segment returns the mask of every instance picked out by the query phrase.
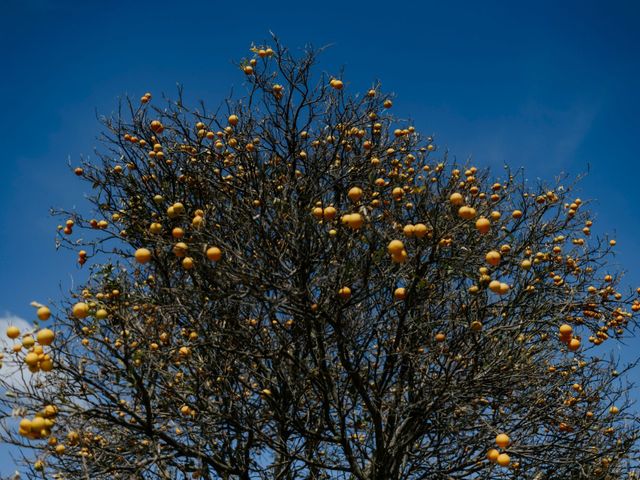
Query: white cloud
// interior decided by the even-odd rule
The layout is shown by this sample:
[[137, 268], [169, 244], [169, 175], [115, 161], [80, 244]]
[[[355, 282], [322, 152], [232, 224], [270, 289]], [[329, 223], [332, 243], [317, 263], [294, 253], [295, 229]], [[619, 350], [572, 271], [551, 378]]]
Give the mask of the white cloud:
[[0, 379], [7, 384], [11, 386], [21, 386], [29, 382], [31, 375], [27, 369], [23, 368], [19, 368], [14, 359], [14, 355], [11, 349], [15, 341], [6, 337], [6, 331], [9, 326], [17, 326], [22, 334], [33, 330], [33, 325], [21, 318], [8, 313], [0, 317], [0, 351], [5, 355], [0, 370]]

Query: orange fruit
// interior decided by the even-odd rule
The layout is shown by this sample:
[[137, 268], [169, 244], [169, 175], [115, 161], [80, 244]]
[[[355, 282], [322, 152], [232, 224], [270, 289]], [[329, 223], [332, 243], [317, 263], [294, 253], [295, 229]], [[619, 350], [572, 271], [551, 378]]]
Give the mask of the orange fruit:
[[150, 125], [152, 130], [156, 133], [162, 133], [162, 132], [164, 129], [164, 127], [160, 121], [156, 120], [153, 120]]
[[494, 250], [487, 253], [485, 259], [487, 263], [493, 266], [496, 266], [500, 264], [501, 256], [499, 252]]
[[359, 213], [352, 213], [354, 214], [347, 215], [346, 222], [347, 225], [351, 228], [355, 230], [361, 228], [364, 222], [364, 220], [361, 214]]
[[37, 316], [40, 320], [45, 321], [49, 319], [51, 315], [51, 312], [49, 308], [45, 306], [42, 306], [38, 308], [37, 312]]
[[189, 257], [185, 257], [182, 261], [182, 267], [188, 270], [192, 269], [194, 266], [194, 262], [193, 258]]
[[456, 192], [456, 193], [451, 194], [450, 199], [449, 199], [451, 204], [455, 206], [462, 206], [464, 203], [464, 199], [462, 195], [462, 194]]
[[427, 225], [420, 223], [414, 225], [413, 232], [416, 238], [422, 238], [427, 235], [428, 231]]
[[572, 334], [573, 330], [573, 329], [570, 325], [566, 324], [564, 324], [559, 327], [559, 329], [560, 335], [565, 336], [569, 336]]
[[19, 337], [20, 335], [20, 331], [18, 327], [14, 326], [9, 326], [6, 331], [6, 333], [7, 337], [11, 339], [15, 339]]
[[206, 254], [209, 260], [215, 261], [219, 261], [221, 259], [222, 255], [222, 254], [221, 250], [217, 247], [211, 247], [207, 250]]
[[337, 211], [334, 206], [329, 206], [325, 208], [324, 207], [323, 213], [324, 219], [330, 221], [334, 219], [337, 213]]
[[78, 319], [82, 319], [87, 317], [89, 313], [89, 306], [85, 303], [83, 302], [79, 302], [74, 305], [72, 309], [73, 315], [75, 317]]
[[37, 341], [40, 345], [44, 345], [46, 346], [51, 345], [55, 337], [55, 333], [51, 330], [46, 328], [39, 331], [38, 330], [36, 337]]
[[239, 121], [239, 117], [237, 115], [233, 114], [228, 117], [228, 123], [233, 126], [237, 125]]
[[458, 215], [462, 218], [466, 220], [470, 220], [474, 218], [476, 214], [476, 210], [474, 208], [466, 206], [461, 206], [458, 211]]
[[406, 289], [402, 287], [398, 287], [394, 292], [394, 298], [397, 300], [404, 300], [406, 297]]
[[511, 444], [511, 441], [508, 435], [503, 433], [501, 433], [496, 436], [495, 441], [496, 445], [500, 447], [501, 448], [505, 448]]
[[392, 240], [388, 245], [388, 252], [392, 255], [400, 255], [403, 250], [404, 250], [404, 246], [402, 242], [399, 240]]
[[347, 196], [350, 200], [354, 202], [358, 202], [361, 198], [363, 193], [362, 189], [358, 187], [352, 187], [348, 192]]
[[145, 248], [139, 248], [135, 253], [134, 255], [137, 262], [141, 264], [145, 264], [147, 263], [151, 260], [152, 256], [152, 255], [151, 251]]
[[505, 467], [509, 465], [510, 463], [510, 459], [509, 455], [505, 453], [501, 453], [497, 458], [497, 462], [499, 466]]
[[173, 252], [176, 257], [181, 258], [185, 257], [188, 250], [188, 245], [183, 242], [179, 242], [175, 244], [173, 248]]
[[575, 351], [579, 349], [581, 344], [580, 340], [576, 338], [572, 338], [569, 343], [568, 346], [569, 350], [571, 351]]
[[346, 299], [350, 298], [351, 294], [351, 289], [348, 287], [341, 287], [338, 291], [339, 298]]
[[479, 233], [484, 234], [488, 233], [490, 229], [490, 222], [487, 218], [483, 217], [480, 217], [476, 222], [475, 226]]
[[492, 462], [492, 463], [496, 463], [498, 458], [500, 454], [498, 450], [494, 448], [492, 448], [488, 450], [487, 455], [488, 460]]

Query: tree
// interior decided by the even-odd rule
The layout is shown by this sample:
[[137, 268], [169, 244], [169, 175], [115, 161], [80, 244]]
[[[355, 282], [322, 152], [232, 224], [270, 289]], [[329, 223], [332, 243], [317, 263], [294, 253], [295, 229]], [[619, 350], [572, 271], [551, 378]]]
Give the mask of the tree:
[[574, 181], [561, 177], [549, 184], [528, 185], [521, 170], [493, 178], [490, 170], [457, 165], [428, 138], [391, 116], [392, 100], [377, 83], [361, 97], [339, 78], [313, 74], [318, 51], [310, 48], [297, 57], [274, 39], [275, 47], [252, 48], [253, 57], [240, 63], [248, 89], [243, 99], [229, 100], [215, 112], [185, 107], [181, 94], [165, 108], [152, 107], [151, 94], [122, 103], [116, 116], [106, 119], [100, 160], [74, 169], [92, 188], [92, 213], [58, 212], [68, 221], [59, 231], [59, 244], [79, 251], [78, 263], [91, 269], [89, 281], [56, 307], [52, 329], [41, 329], [51, 311], [39, 307], [40, 324], [4, 358], [34, 373], [24, 384], [4, 384], [11, 394], [2, 398], [4, 414], [21, 420], [7, 423], [3, 440], [35, 451], [27, 463], [31, 478], [100, 479], [125, 478], [284, 479], [612, 479], [632, 477], [637, 453], [638, 422], [631, 407], [627, 377], [602, 344], [617, 342], [633, 329], [640, 302], [635, 291], [626, 291], [610, 260], [615, 241], [591, 235], [588, 202], [573, 197]]

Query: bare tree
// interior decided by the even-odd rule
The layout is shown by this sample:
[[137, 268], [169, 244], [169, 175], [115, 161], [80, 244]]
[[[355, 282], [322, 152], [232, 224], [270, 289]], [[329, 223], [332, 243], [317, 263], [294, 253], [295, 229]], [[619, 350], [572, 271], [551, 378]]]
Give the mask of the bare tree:
[[413, 127], [391, 117], [392, 99], [377, 85], [358, 96], [341, 79], [313, 73], [318, 50], [310, 48], [295, 56], [275, 39], [273, 48], [259, 47], [240, 65], [248, 87], [245, 97], [229, 100], [216, 112], [185, 107], [181, 94], [164, 108], [152, 107], [151, 95], [124, 101], [115, 117], [106, 119], [99, 162], [86, 162], [74, 172], [92, 186], [92, 213], [58, 212], [67, 222], [59, 231], [60, 245], [80, 250], [78, 262], [91, 270], [90, 280], [54, 309], [53, 329], [10, 334], [20, 342], [4, 359], [34, 372], [25, 382], [1, 381], [10, 394], [1, 400], [6, 421], [4, 440], [23, 447], [29, 478], [88, 479], [360, 479], [613, 479], [633, 477], [639, 427], [628, 395], [631, 385], [605, 345], [618, 341], [635, 327], [634, 312], [640, 309], [637, 292], [624, 291], [621, 275], [610, 266], [614, 240], [591, 236], [588, 202], [575, 198], [573, 180], [561, 177], [548, 184], [529, 185], [521, 171], [504, 173], [494, 179], [488, 170], [453, 163]]

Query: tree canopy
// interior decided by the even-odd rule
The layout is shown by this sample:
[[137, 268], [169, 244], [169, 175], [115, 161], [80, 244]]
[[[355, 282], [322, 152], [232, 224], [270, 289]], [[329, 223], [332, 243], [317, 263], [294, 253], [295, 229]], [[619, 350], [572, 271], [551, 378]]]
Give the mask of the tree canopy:
[[317, 49], [290, 52], [274, 38], [272, 47], [257, 45], [239, 65], [247, 90], [238, 98], [228, 98], [217, 110], [184, 105], [182, 94], [158, 107], [150, 94], [122, 101], [115, 115], [105, 119], [99, 158], [71, 168], [91, 189], [92, 212], [60, 211], [59, 245], [78, 251], [78, 264], [90, 270], [89, 280], [53, 307], [39, 305], [34, 332], [7, 331], [17, 346], [5, 353], [3, 371], [13, 366], [32, 374], [19, 382], [0, 376], [6, 441], [23, 447], [29, 478], [82, 479], [358, 479], [633, 479], [637, 454], [638, 422], [631, 405], [628, 380], [606, 346], [630, 334], [636, 324], [640, 290], [630, 290], [611, 261], [615, 240], [591, 234], [589, 202], [576, 197], [574, 179], [563, 176], [533, 185], [521, 170], [499, 172], [455, 162], [412, 125], [393, 117], [393, 98], [377, 83], [358, 94], [346, 78], [315, 72]]

